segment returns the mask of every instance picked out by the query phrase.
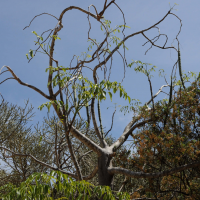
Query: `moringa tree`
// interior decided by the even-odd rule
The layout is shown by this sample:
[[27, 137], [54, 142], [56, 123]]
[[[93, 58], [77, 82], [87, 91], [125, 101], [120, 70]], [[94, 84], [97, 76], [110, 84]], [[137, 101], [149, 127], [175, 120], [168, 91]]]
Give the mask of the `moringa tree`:
[[[123, 11], [114, 0], [108, 2], [105, 0], [102, 11], [99, 12], [94, 5], [89, 6], [87, 11], [79, 7], [71, 6], [63, 10], [58, 18], [48, 13], [43, 13], [40, 15], [50, 15], [57, 19], [57, 23], [54, 29], [46, 31], [39, 35], [34, 30], [33, 33], [38, 37], [35, 43], [39, 47], [35, 50], [30, 50], [27, 56], [30, 62], [41, 49], [49, 58], [49, 66], [46, 70], [48, 73], [48, 95], [35, 86], [25, 83], [19, 78], [9, 66], [4, 66], [4, 69], [12, 74], [12, 78], [22, 85], [28, 87], [37, 92], [49, 101], [39, 107], [41, 109], [46, 106], [49, 110], [52, 105], [65, 131], [65, 139], [73, 164], [75, 170], [73, 173], [66, 170], [62, 171], [77, 180], [87, 180], [93, 178], [97, 172], [99, 185], [113, 186], [112, 185], [114, 175], [120, 174], [134, 178], [153, 178], [167, 176], [199, 165], [199, 162], [190, 162], [178, 167], [175, 166], [169, 170], [162, 169], [153, 173], [143, 171], [137, 172], [117, 166], [112, 166], [117, 152], [127, 140], [138, 128], [145, 127], [149, 124], [161, 118], [165, 115], [167, 120], [167, 114], [171, 104], [174, 85], [173, 79], [171, 79], [171, 84], [162, 85], [157, 93], [153, 95], [150, 77], [150, 72], [155, 69], [152, 67], [148, 70], [148, 64], [139, 61], [128, 64], [125, 56], [126, 48], [125, 44], [129, 39], [138, 35], [142, 35], [151, 46], [147, 51], [154, 47], [162, 49], [171, 49], [177, 52], [178, 59], [173, 68], [179, 66], [179, 70], [181, 79], [180, 85], [185, 88], [181, 70], [180, 55], [179, 49], [173, 46], [166, 46], [168, 38], [166, 34], [160, 34], [160, 31], [152, 40], [147, 36], [147, 32], [153, 29], [159, 29], [158, 25], [165, 20], [168, 16], [172, 16], [180, 22], [180, 29], [175, 38], [179, 47], [179, 42], [178, 37], [181, 30], [182, 23], [180, 18], [172, 12], [172, 7], [159, 21], [143, 30], [125, 36], [124, 31], [127, 28]], [[133, 109], [134, 114], [129, 121], [118, 139], [109, 145], [105, 139], [108, 133], [103, 131], [103, 126], [101, 118], [101, 112], [100, 105], [101, 101], [105, 101], [108, 94], [112, 101], [113, 93], [119, 92], [121, 97], [131, 102], [132, 100], [124, 89], [121, 83], [110, 81], [112, 62], [113, 56], [118, 53], [123, 61], [124, 67], [130, 67], [134, 64], [138, 64], [135, 71], [141, 71], [147, 76], [150, 86], [151, 98], [140, 110]], [[64, 67], [59, 65], [59, 60], [54, 59], [54, 51], [56, 42], [59, 38], [59, 33], [63, 27], [63, 16], [70, 10], [77, 10], [85, 14], [89, 22], [88, 39], [91, 43], [88, 49], [92, 54], [85, 54], [83, 59], [75, 55], [72, 59], [77, 58], [77, 62], [74, 67], [70, 62], [70, 67]], [[74, 147], [74, 141], [70, 138], [71, 135], [87, 147], [89, 151], [93, 151], [97, 156], [96, 166], [87, 175], [83, 175], [82, 168], [75, 152]], [[103, 17], [110, 6], [116, 6], [123, 14], [124, 24], [112, 29], [110, 26], [110, 21]], [[86, 119], [85, 123], [88, 129], [94, 128], [98, 143], [87, 136], [87, 131], [84, 133], [76, 128], [73, 124], [82, 115], [83, 109], [86, 109]], [[169, 104], [164, 104], [162, 112], [158, 112], [159, 106], [155, 103], [155, 99], [164, 87], [170, 87], [169, 97]], [[101, 27], [105, 34], [103, 41], [97, 41], [89, 36], [92, 28], [90, 21], [92, 17]], [[156, 43], [162, 35], [166, 37], [166, 42], [161, 46]], [[32, 156], [28, 154], [20, 155], [15, 152], [1, 146], [1, 148], [17, 156]], [[120, 31], [122, 28], [123, 39], [121, 40], [113, 34]], [[50, 169], [61, 170], [59, 166], [55, 167], [49, 165]], [[44, 38], [45, 32], [49, 32], [48, 36]], [[172, 70], [172, 76], [173, 78], [176, 70]], [[94, 8], [94, 15], [89, 9]], [[26, 28], [28, 28], [37, 15], [33, 19]], [[114, 115], [113, 113], [111, 128], [112, 128]], [[86, 71], [88, 77], [83, 76]]]

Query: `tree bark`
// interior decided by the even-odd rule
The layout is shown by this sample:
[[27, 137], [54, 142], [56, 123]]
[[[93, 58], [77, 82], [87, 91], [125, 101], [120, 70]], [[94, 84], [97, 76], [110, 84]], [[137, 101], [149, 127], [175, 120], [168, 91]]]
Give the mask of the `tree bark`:
[[112, 159], [110, 155], [108, 154], [103, 153], [102, 155], [98, 157], [98, 171], [99, 185], [109, 186], [111, 187], [113, 179], [114, 174], [109, 174], [108, 171], [108, 167], [111, 167], [112, 165]]

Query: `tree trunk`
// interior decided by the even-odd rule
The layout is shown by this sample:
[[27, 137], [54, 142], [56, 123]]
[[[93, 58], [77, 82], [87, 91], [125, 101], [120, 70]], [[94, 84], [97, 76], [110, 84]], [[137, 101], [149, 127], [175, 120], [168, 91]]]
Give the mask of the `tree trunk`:
[[111, 187], [113, 179], [113, 175], [109, 174], [107, 170], [109, 166], [110, 168], [112, 165], [111, 159], [113, 159], [108, 155], [110, 154], [102, 154], [98, 159], [98, 173], [99, 185], [102, 185]]

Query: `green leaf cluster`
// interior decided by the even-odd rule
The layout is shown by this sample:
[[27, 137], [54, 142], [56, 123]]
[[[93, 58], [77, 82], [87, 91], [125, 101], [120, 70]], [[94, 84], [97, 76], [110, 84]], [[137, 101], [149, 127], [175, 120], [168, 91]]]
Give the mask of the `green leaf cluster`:
[[41, 110], [45, 107], [47, 107], [49, 113], [50, 112], [50, 108], [53, 103], [55, 103], [57, 107], [58, 110], [61, 106], [65, 106], [66, 110], [68, 109], [68, 104], [64, 105], [64, 103], [62, 101], [58, 100], [52, 100], [54, 101], [50, 101], [45, 103], [38, 107], [39, 110]]
[[58, 35], [52, 35], [51, 37], [50, 35], [50, 39], [52, 36], [56, 41], [57, 39], [61, 40], [60, 36], [59, 38]]
[[137, 72], [139, 72], [143, 73], [147, 76], [151, 75], [150, 74], [150, 72], [154, 71], [155, 73], [155, 68], [157, 68], [156, 66], [152, 66], [151, 68], [147, 70], [147, 66], [149, 65], [149, 66], [153, 64], [149, 63], [144, 63], [138, 60], [135, 61], [133, 60], [132, 59], [133, 63], [132, 61], [129, 65], [128, 63], [128, 67], [130, 67], [131, 69], [132, 65], [136, 64], [138, 66], [133, 69]]
[[89, 100], [94, 97], [101, 101], [106, 99], [106, 94], [108, 93], [104, 90], [107, 90], [110, 98], [112, 102], [112, 92], [110, 91], [113, 91], [114, 95], [118, 90], [120, 93], [120, 97], [122, 97], [129, 100], [129, 104], [131, 100], [131, 99], [121, 84], [115, 81], [116, 82], [112, 82], [103, 80], [98, 84], [95, 84], [87, 79], [80, 76], [79, 79], [84, 81], [84, 86], [78, 84], [79, 94], [78, 96], [81, 101], [81, 99], [85, 100]]
[[[36, 35], [36, 36], [38, 40], [36, 41], [34, 41], [36, 45], [39, 45], [42, 49], [44, 51], [40, 52], [42, 51], [38, 51], [38, 52], [46, 54], [48, 54], [48, 52], [50, 48], [49, 41], [47, 45], [47, 43], [43, 43], [44, 40], [43, 37], [37, 34], [36, 31], [32, 31], [33, 34]], [[28, 55], [27, 53], [26, 56], [29, 61], [29, 56], [30, 54], [31, 59], [32, 58], [34, 57], [33, 52], [32, 48], [31, 50], [30, 48], [29, 53]], [[61, 38], [56, 35], [51, 35], [53, 36], [49, 36], [49, 38], [54, 38], [56, 41], [57, 39], [61, 40]], [[42, 43], [40, 41], [41, 39]]]
[[114, 194], [108, 186], [96, 186], [83, 180], [84, 181], [75, 181], [67, 175], [62, 173], [58, 171], [51, 171], [50, 175], [43, 173], [35, 173], [30, 176], [25, 182], [21, 183], [20, 187], [16, 187], [10, 184], [2, 186], [0, 189], [4, 189], [9, 188], [10, 192], [2, 196], [1, 195], [2, 200], [8, 200], [12, 199], [19, 200], [54, 200], [54, 190], [60, 197], [55, 199], [59, 200], [63, 199], [82, 200], [89, 200], [95, 197], [99, 198], [103, 197], [103, 199], [111, 200], [120, 199], [120, 200], [124, 199], [129, 200], [131, 196], [127, 193], [118, 192]]
[[[77, 90], [78, 94], [78, 104], [85, 104], [86, 107], [88, 103], [92, 98], [96, 98], [101, 101], [106, 99], [107, 92], [112, 102], [112, 98], [114, 92], [114, 94], [118, 91], [119, 91], [120, 99], [121, 97], [127, 100], [127, 98], [130, 104], [131, 100], [131, 99], [121, 84], [121, 83], [102, 80], [99, 84], [95, 84], [87, 78], [82, 77], [84, 76], [79, 75], [77, 79], [76, 84], [72, 87]], [[55, 75], [51, 82], [48, 83], [48, 87], [51, 83], [55, 88], [58, 84], [62, 89], [66, 84], [66, 82], [68, 82], [72, 76], [71, 74], [67, 73], [65, 68], [63, 67], [55, 68], [50, 66], [50, 67], [46, 69], [46, 73], [49, 69], [51, 74], [52, 73], [59, 69], [60, 70], [61, 69], [64, 71], [60, 73], [56, 75]], [[58, 109], [62, 106], [65, 106], [67, 111], [68, 107], [68, 104], [64, 105], [65, 104], [61, 101], [56, 100], [48, 102], [47, 102], [38, 107], [42, 111], [43, 107], [47, 107], [49, 112], [52, 104], [54, 103], [56, 104]]]

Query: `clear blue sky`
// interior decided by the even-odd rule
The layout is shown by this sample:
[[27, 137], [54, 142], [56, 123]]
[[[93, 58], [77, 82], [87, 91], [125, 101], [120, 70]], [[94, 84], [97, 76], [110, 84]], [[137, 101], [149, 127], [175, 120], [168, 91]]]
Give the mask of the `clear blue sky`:
[[[3, 1], [0, 2], [0, 42], [1, 46], [0, 51], [0, 67], [7, 65], [11, 67], [19, 78], [23, 81], [39, 88], [43, 91], [47, 93], [47, 75], [44, 70], [48, 67], [48, 57], [39, 53], [29, 64], [25, 55], [31, 49], [35, 49], [34, 43], [35, 37], [30, 31], [35, 31], [39, 34], [48, 29], [54, 28], [57, 22], [54, 18], [46, 15], [36, 18], [30, 27], [24, 30], [23, 29], [35, 15], [45, 12], [52, 14], [58, 17], [62, 10], [71, 5], [75, 5], [87, 10], [89, 5], [94, 4], [100, 12], [102, 9], [104, 1], [94, 0], [78, 0], [74, 1], [70, 0], [59, 0], [55, 1], [51, 0], [37, 0], [33, 1], [27, 0], [11, 0]], [[199, 68], [200, 58], [199, 54], [200, 46], [200, 11], [200, 0], [172, 0], [170, 3], [171, 7], [175, 3], [180, 4], [174, 8], [179, 10], [173, 12], [182, 19], [183, 26], [179, 38], [181, 44], [182, 64], [183, 70], [188, 71], [200, 72]], [[75, 10], [65, 14], [63, 21], [64, 28], [60, 33], [61, 40], [56, 44], [55, 55], [61, 65], [68, 67], [73, 55], [79, 55], [88, 48], [87, 36], [88, 26], [87, 15]], [[125, 31], [126, 35], [148, 27], [160, 20], [170, 9], [169, 5], [169, 1], [163, 0], [142, 0], [138, 1], [130, 0], [116, 0], [116, 2], [121, 8], [125, 15], [127, 25], [132, 28]], [[125, 54], [129, 64], [132, 59], [154, 64], [160, 69], [166, 69], [168, 81], [173, 64], [177, 58], [177, 53], [173, 50], [163, 50], [153, 47], [146, 56], [144, 53], [149, 48], [149, 44], [143, 47], [142, 44], [147, 41], [141, 36], [137, 36], [128, 40], [126, 44], [129, 49]], [[19, 85], [15, 80], [10, 80], [0, 85], [0, 91], [4, 98], [11, 103], [23, 106], [25, 101], [29, 98], [30, 102], [35, 108], [36, 115], [33, 123], [41, 122], [46, 113], [45, 109], [41, 112], [36, 108], [47, 101], [37, 93], [29, 88]], [[126, 78], [123, 84], [129, 95], [133, 98], [139, 99], [144, 103], [150, 99], [149, 85], [146, 77], [142, 74], [138, 74], [131, 68], [127, 69]], [[179, 29], [179, 21], [174, 17], [170, 16], [159, 26], [161, 33], [166, 33], [169, 37], [168, 47], [170, 46]], [[112, 103], [102, 103], [103, 126], [110, 127], [111, 117], [114, 110], [114, 103], [127, 106], [128, 102], [120, 101], [116, 96]], [[131, 114], [125, 116], [121, 113], [117, 112], [114, 123], [113, 136], [118, 137], [122, 132], [125, 126], [131, 118]], [[119, 56], [116, 56], [113, 64], [111, 80], [115, 80], [120, 81], [123, 76], [123, 63]], [[123, 24], [123, 18], [118, 9], [114, 6], [106, 12], [105, 18], [111, 20], [113, 26]], [[154, 94], [165, 83], [163, 78], [156, 76], [152, 78]], [[93, 20], [93, 27], [97, 27], [91, 31], [92, 38], [101, 38], [103, 32], [99, 31], [99, 24], [95, 25], [95, 21]], [[157, 31], [149, 31], [148, 36], [156, 36]], [[0, 83], [5, 77], [10, 77], [9, 73], [0, 77]], [[164, 40], [162, 38], [157, 44], [162, 44]], [[107, 110], [108, 105], [113, 107]], [[93, 8], [90, 12], [94, 12]]]

